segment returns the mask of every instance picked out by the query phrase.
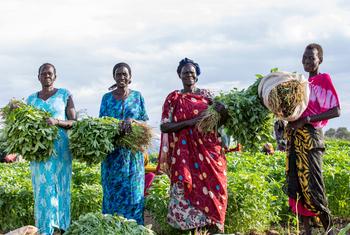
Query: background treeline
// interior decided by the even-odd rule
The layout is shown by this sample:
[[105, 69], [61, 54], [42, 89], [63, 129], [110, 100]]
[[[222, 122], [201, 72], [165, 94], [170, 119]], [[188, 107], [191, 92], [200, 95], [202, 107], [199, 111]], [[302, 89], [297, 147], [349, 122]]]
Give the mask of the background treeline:
[[336, 129], [332, 128], [328, 129], [325, 133], [326, 138], [334, 139], [349, 140], [350, 140], [350, 131], [348, 131], [346, 127], [340, 127]]

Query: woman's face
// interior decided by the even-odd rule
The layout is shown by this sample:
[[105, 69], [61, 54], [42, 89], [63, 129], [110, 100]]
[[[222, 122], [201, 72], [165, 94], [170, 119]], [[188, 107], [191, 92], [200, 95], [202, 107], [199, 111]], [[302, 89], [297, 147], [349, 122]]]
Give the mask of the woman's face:
[[53, 85], [55, 80], [56, 80], [56, 76], [54, 70], [55, 69], [51, 66], [46, 66], [42, 68], [39, 75], [38, 74], [38, 78], [43, 87], [49, 87]]
[[196, 82], [197, 78], [196, 74], [196, 70], [194, 66], [191, 64], [186, 64], [181, 70], [180, 75], [179, 75], [184, 85], [194, 85]]
[[118, 88], [123, 88], [128, 86], [131, 81], [131, 76], [128, 69], [127, 68], [123, 66], [116, 69], [114, 76], [114, 81], [115, 79]]
[[306, 49], [303, 55], [302, 63], [304, 68], [305, 72], [312, 72], [317, 71], [321, 62], [318, 55], [318, 50], [316, 49]]

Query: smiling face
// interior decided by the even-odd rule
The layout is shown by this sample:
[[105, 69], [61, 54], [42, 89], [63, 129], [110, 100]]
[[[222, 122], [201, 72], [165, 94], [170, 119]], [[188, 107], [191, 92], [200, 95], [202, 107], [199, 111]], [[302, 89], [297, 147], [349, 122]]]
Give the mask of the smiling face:
[[303, 55], [302, 63], [305, 71], [310, 73], [317, 72], [322, 61], [320, 60], [317, 49], [313, 48], [314, 49], [306, 49]]
[[53, 86], [54, 83], [56, 79], [56, 76], [55, 71], [53, 67], [49, 65], [45, 66], [39, 71], [39, 73], [38, 78], [43, 87], [48, 87]]
[[131, 81], [131, 76], [129, 71], [127, 67], [122, 66], [118, 68], [117, 68], [114, 75], [114, 79], [116, 82], [118, 88], [124, 88], [128, 86]]
[[182, 81], [184, 86], [189, 86], [193, 85], [197, 82], [197, 78], [195, 66], [194, 66], [191, 64], [185, 64], [187, 65], [183, 66], [179, 75], [179, 76]]

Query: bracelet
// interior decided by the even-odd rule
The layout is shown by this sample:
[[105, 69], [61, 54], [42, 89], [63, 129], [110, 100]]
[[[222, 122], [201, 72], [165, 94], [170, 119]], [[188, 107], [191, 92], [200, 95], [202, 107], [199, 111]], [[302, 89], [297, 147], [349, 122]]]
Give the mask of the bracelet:
[[55, 119], [57, 120], [57, 124], [59, 127], [60, 123], [60, 120], [59, 119]]

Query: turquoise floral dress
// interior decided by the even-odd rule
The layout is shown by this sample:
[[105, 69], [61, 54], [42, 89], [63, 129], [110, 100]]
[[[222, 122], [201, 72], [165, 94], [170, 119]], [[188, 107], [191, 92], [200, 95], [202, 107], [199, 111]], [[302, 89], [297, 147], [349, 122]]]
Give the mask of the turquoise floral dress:
[[[59, 128], [58, 137], [54, 142], [54, 146], [56, 154], [49, 157], [48, 161], [42, 161], [38, 162], [34, 161], [30, 162], [30, 167], [32, 175], [32, 182], [35, 204], [34, 202], [35, 224], [39, 229], [40, 234], [53, 234], [55, 228], [66, 230], [68, 229], [70, 222], [70, 211], [71, 191], [70, 191], [72, 171], [72, 158], [69, 149], [69, 144], [66, 130]], [[67, 89], [58, 89], [56, 93], [45, 101], [38, 97], [38, 92], [28, 96], [27, 103], [37, 108], [51, 113], [52, 117], [62, 120], [66, 120], [66, 108], [68, 99], [71, 94]]]
[[[103, 192], [103, 202], [102, 213], [107, 214], [116, 214], [124, 216], [126, 218], [136, 220], [138, 224], [143, 224], [144, 196], [144, 155], [140, 152], [133, 154], [129, 149], [122, 147], [116, 149], [102, 162], [101, 169], [101, 173]], [[100, 117], [107, 116], [116, 118], [120, 120], [124, 120], [128, 118], [144, 121], [148, 120], [148, 117], [145, 108], [144, 100], [140, 92], [131, 90], [128, 97], [124, 100], [116, 100], [111, 91], [103, 96], [100, 109]]]

